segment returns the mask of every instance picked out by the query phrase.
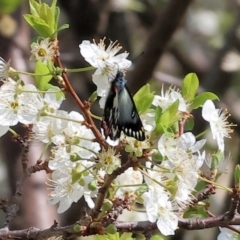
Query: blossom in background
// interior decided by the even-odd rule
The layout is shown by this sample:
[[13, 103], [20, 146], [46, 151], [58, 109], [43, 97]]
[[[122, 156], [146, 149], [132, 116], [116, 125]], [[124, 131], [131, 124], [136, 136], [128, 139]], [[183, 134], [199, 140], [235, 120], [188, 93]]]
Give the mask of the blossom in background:
[[204, 104], [202, 108], [202, 115], [203, 119], [209, 122], [213, 138], [217, 140], [218, 147], [220, 151], [224, 152], [224, 137], [230, 138], [229, 134], [233, 132], [234, 131], [230, 128], [235, 125], [229, 123], [227, 120], [228, 116], [228, 114], [226, 110], [225, 111], [218, 109], [215, 108], [214, 104], [211, 100], [207, 100]]
[[157, 106], [161, 107], [161, 108], [163, 112], [175, 102], [178, 100], [179, 102], [178, 110], [182, 112], [187, 112], [189, 104], [184, 100], [180, 92], [176, 91], [175, 89], [171, 87], [165, 92], [163, 86], [161, 90], [161, 95], [155, 95], [152, 104], [157, 107]]
[[115, 77], [117, 71], [121, 71], [126, 69], [131, 66], [131, 61], [126, 59], [129, 54], [125, 52], [124, 53], [116, 54], [123, 48], [119, 44], [111, 41], [107, 48], [104, 42], [106, 40], [104, 39], [97, 44], [96, 42], [92, 43], [88, 40], [84, 40], [79, 46], [81, 54], [88, 63], [92, 66], [96, 68], [96, 70], [92, 77], [94, 82], [97, 86], [97, 90], [98, 96], [102, 97], [106, 97], [108, 93], [110, 86], [109, 82]]
[[49, 62], [47, 61], [51, 61], [54, 59], [55, 51], [55, 47], [54, 42], [49, 39], [51, 38], [46, 38], [38, 42], [33, 42], [31, 45], [31, 50], [32, 56], [31, 54], [30, 60], [34, 60], [38, 61], [39, 60], [46, 64]]

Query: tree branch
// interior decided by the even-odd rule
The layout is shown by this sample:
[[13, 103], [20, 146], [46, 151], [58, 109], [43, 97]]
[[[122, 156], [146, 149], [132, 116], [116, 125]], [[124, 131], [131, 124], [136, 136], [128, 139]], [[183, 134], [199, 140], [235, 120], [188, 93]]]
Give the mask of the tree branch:
[[157, 64], [167, 45], [173, 34], [179, 25], [183, 17], [192, 1], [193, 0], [184, 0], [180, 1], [174, 0], [170, 0], [163, 13], [159, 17], [155, 25], [150, 33], [144, 49], [144, 55], [137, 61], [136, 66], [133, 71], [129, 73], [129, 85], [132, 92], [135, 92], [151, 78], [153, 71]]

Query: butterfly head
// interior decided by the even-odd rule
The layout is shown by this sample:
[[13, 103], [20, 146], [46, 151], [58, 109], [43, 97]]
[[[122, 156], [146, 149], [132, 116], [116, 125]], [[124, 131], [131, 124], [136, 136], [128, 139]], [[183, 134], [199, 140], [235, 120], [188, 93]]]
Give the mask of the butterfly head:
[[123, 72], [119, 71], [118, 72], [112, 83], [118, 91], [119, 92], [124, 88], [127, 82], [127, 81], [124, 76]]

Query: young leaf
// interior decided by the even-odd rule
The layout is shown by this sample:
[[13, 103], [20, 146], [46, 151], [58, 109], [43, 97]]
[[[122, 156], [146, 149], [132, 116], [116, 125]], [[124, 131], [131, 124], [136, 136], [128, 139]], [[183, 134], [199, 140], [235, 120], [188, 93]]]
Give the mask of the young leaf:
[[150, 91], [150, 86], [148, 83], [138, 90], [138, 91], [134, 96], [134, 101], [139, 112], [143, 113], [147, 111], [151, 106], [154, 96], [153, 92]]
[[178, 121], [180, 117], [178, 111], [179, 104], [179, 100], [177, 100], [163, 113], [168, 112], [169, 112], [170, 116], [169, 125], [170, 128], [176, 121]]
[[23, 16], [25, 19], [29, 24], [37, 33], [43, 37], [47, 37], [51, 36], [51, 30], [49, 26], [47, 25], [45, 21], [40, 18], [37, 17], [30, 14], [26, 14]]
[[51, 75], [49, 70], [47, 66], [40, 61], [39, 60], [36, 64], [35, 69], [35, 73], [39, 75], [37, 76], [35, 76], [35, 81], [36, 87], [40, 90], [46, 90], [47, 86], [47, 85], [52, 78], [52, 75]]
[[200, 107], [202, 107], [206, 100], [219, 100], [218, 96], [211, 92], [205, 92], [200, 94], [194, 98], [192, 103], [191, 106], [192, 109], [196, 109]]
[[192, 102], [196, 94], [197, 90], [199, 86], [199, 81], [197, 75], [194, 73], [190, 73], [185, 76], [185, 77], [182, 84], [182, 92], [183, 98], [189, 102]]

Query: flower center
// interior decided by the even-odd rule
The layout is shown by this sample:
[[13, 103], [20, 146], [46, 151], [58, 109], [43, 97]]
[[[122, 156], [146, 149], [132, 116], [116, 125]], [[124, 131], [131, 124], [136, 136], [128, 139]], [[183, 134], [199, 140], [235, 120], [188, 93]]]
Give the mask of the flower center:
[[38, 54], [41, 58], [42, 57], [46, 56], [47, 53], [45, 49], [41, 48], [40, 48], [38, 52]]

